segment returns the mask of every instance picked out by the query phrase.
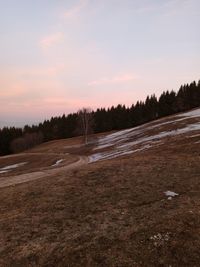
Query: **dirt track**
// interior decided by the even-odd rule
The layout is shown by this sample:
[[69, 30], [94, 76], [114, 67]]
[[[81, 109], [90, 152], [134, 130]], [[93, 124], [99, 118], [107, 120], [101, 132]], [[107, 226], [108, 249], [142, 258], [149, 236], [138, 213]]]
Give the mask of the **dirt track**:
[[79, 160], [75, 162], [68, 165], [49, 170], [39, 171], [12, 176], [6, 177], [4, 179], [4, 177], [0, 179], [0, 188], [1, 188], [26, 182], [42, 178], [50, 176], [55, 175], [58, 173], [68, 171], [79, 167], [88, 163], [88, 158], [85, 156], [79, 156]]

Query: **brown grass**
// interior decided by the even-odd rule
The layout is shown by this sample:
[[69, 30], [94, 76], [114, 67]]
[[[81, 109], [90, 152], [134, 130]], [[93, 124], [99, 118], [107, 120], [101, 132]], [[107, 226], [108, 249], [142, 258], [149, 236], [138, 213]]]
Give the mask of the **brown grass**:
[[[169, 138], [165, 145], [129, 157], [92, 164], [70, 172], [15, 186], [0, 189], [1, 214], [0, 225], [0, 266], [7, 266], [199, 266], [200, 258], [199, 250], [200, 246], [200, 185], [199, 180], [200, 176], [200, 158], [199, 147], [190, 141], [186, 143], [184, 138]], [[162, 192], [171, 190], [180, 194], [170, 201]]]

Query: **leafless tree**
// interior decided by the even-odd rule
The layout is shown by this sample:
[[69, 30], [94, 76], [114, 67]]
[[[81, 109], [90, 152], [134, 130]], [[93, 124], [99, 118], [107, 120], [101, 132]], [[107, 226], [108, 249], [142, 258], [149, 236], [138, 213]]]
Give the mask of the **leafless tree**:
[[29, 149], [33, 147], [42, 143], [43, 139], [43, 134], [40, 132], [36, 133], [26, 133], [23, 137], [17, 138], [12, 141], [10, 145], [11, 151], [15, 153], [21, 152], [27, 149]]
[[84, 135], [85, 144], [87, 145], [88, 143], [88, 135], [92, 133], [93, 133], [93, 117], [92, 110], [89, 108], [82, 108], [82, 109], [78, 111], [78, 124], [79, 132]]
[[12, 152], [16, 153], [21, 152], [27, 149], [26, 143], [24, 138], [22, 137], [18, 138], [17, 138], [12, 141], [10, 145], [10, 148]]

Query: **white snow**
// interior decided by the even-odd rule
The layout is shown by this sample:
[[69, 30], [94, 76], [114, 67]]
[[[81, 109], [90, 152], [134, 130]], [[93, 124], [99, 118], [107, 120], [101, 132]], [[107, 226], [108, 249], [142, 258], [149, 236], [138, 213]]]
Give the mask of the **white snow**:
[[[89, 162], [94, 162], [100, 160], [109, 159], [133, 153], [140, 151], [145, 150], [153, 146], [160, 144], [162, 139], [168, 137], [174, 136], [200, 130], [200, 122], [187, 122], [187, 125], [179, 124], [176, 125], [177, 129], [169, 130], [160, 132], [160, 127], [164, 125], [171, 124], [181, 121], [185, 120], [188, 118], [200, 117], [200, 108], [192, 111], [176, 115], [174, 116], [182, 118], [176, 119], [170, 118], [170, 120], [165, 122], [161, 122], [156, 124], [156, 122], [150, 122], [146, 124], [129, 129], [119, 131], [99, 138], [98, 145], [93, 150], [99, 150], [109, 148], [109, 151], [100, 152], [89, 156]], [[150, 135], [149, 131], [153, 131], [151, 130], [155, 131]], [[196, 134], [193, 136], [197, 136]]]
[[[159, 127], [164, 125], [173, 124], [180, 121], [184, 120], [187, 118], [182, 118], [180, 119], [172, 120], [164, 122], [150, 126], [149, 129], [159, 128]], [[155, 123], [154, 121], [153, 123]]]
[[1, 169], [0, 174], [6, 173], [10, 170], [2, 170]]
[[188, 136], [188, 138], [191, 138], [200, 136], [200, 132], [199, 134], [195, 134], [195, 135]]
[[129, 132], [130, 132], [138, 128], [139, 127], [135, 127], [135, 128], [128, 129], [119, 131], [100, 138], [98, 141], [98, 145], [94, 150], [100, 149], [112, 146], [118, 142], [122, 142], [120, 141], [123, 140], [129, 137]]
[[95, 162], [101, 160], [110, 159], [125, 155], [131, 154], [135, 151], [110, 151], [112, 152], [107, 152], [97, 153], [92, 155], [88, 157], [89, 159], [89, 163]]
[[168, 131], [165, 131], [158, 134], [156, 134], [149, 136], [138, 138], [137, 140], [132, 142], [128, 142], [122, 145], [118, 146], [118, 148], [128, 148], [134, 145], [140, 144], [146, 142], [153, 141], [157, 141], [165, 137], [173, 136], [186, 133], [190, 131], [193, 131], [200, 130], [200, 123], [195, 123], [197, 124], [192, 124], [180, 129]]
[[164, 193], [168, 198], [168, 200], [170, 200], [174, 197], [179, 195], [179, 194], [172, 191], [165, 191]]
[[162, 123], [156, 124], [150, 127], [151, 129], [159, 127], [164, 125], [173, 124], [177, 122], [179, 122], [185, 120], [189, 118], [193, 118], [200, 117], [200, 109], [197, 109], [187, 112], [175, 115], [175, 117], [182, 117], [179, 119], [173, 119], [173, 118], [170, 120]]
[[28, 163], [26, 162], [21, 162], [23, 163], [19, 163], [11, 165], [6, 166], [2, 168], [0, 168], [0, 171], [8, 170], [17, 168], [25, 165], [26, 164]]
[[110, 143], [106, 144], [98, 145], [98, 147], [94, 148], [94, 150], [98, 150], [112, 146], [112, 143], [108, 144]]
[[51, 165], [53, 166], [56, 166], [60, 164], [62, 162], [63, 162], [64, 159], [61, 159], [57, 160], [55, 164]]
[[108, 151], [104, 152], [97, 153], [90, 156], [89, 157], [89, 163], [90, 163], [107, 159], [110, 159], [125, 155], [131, 154], [136, 152], [145, 150], [151, 147], [151, 145], [149, 144], [147, 144], [142, 147], [134, 150], [125, 150], [121, 149]]
[[183, 117], [181, 116], [193, 118], [196, 117], [200, 117], [200, 108], [197, 109], [183, 113], [176, 115], [178, 117]]

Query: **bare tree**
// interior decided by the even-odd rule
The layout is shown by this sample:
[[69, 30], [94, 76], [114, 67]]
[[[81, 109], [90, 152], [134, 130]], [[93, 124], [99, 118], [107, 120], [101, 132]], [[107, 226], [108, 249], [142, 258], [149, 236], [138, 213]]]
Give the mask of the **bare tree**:
[[12, 152], [16, 153], [21, 152], [27, 149], [26, 143], [24, 138], [22, 137], [18, 138], [17, 138], [12, 141], [10, 145], [10, 148]]
[[78, 111], [78, 129], [80, 133], [84, 135], [85, 143], [87, 146], [88, 142], [88, 135], [92, 133], [93, 131], [93, 117], [92, 110], [89, 108], [82, 108], [82, 109]]
[[29, 149], [33, 147], [42, 143], [43, 141], [43, 134], [40, 132], [36, 133], [27, 133], [22, 137], [14, 139], [11, 143], [10, 146], [11, 151], [15, 153], [21, 152], [27, 149]]

